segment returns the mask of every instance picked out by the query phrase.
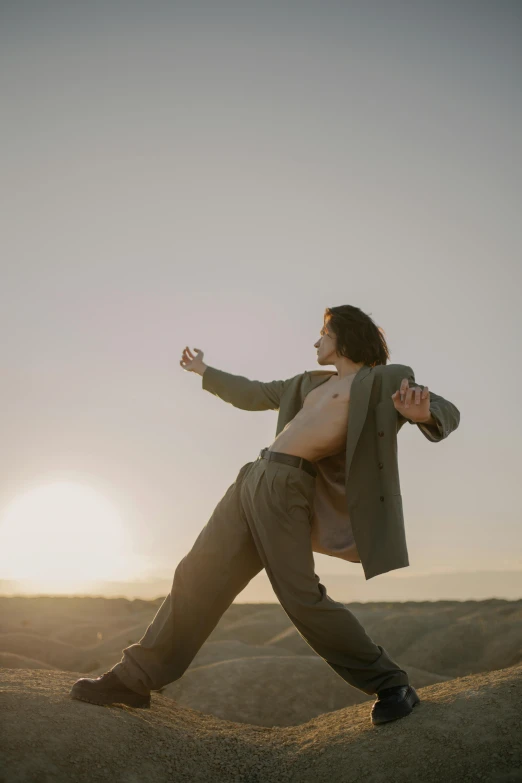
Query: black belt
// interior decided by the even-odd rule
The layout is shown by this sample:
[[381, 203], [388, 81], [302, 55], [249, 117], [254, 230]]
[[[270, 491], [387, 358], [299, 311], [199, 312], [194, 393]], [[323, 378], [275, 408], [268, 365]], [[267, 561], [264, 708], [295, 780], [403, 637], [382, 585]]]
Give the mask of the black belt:
[[269, 460], [275, 460], [275, 461], [301, 468], [314, 477], [316, 476], [317, 471], [313, 463], [303, 458], [296, 456], [280, 452], [270, 451], [266, 447], [259, 452], [259, 458], [263, 458]]

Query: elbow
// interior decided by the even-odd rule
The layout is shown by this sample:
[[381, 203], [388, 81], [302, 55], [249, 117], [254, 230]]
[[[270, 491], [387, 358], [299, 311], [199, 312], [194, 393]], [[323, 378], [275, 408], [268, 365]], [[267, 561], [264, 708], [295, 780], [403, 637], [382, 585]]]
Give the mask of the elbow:
[[459, 425], [460, 423], [460, 411], [456, 406], [452, 406], [454, 407], [455, 430]]

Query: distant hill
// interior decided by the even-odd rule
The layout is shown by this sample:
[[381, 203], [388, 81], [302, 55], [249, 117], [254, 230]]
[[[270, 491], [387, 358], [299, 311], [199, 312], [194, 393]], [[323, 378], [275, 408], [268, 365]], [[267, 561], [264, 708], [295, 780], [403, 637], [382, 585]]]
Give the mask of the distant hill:
[[[326, 586], [328, 594], [336, 600], [345, 602], [356, 601], [397, 601], [486, 600], [490, 598], [500, 598], [508, 600], [522, 600], [522, 570], [461, 572], [407, 576], [407, 569], [399, 569], [401, 575], [384, 574], [367, 581], [361, 572], [356, 575], [338, 574], [320, 574], [322, 583]], [[174, 570], [171, 576], [155, 580], [119, 582], [101, 582], [87, 594], [111, 597], [139, 598], [148, 600], [164, 596], [170, 592]], [[236, 603], [265, 602], [278, 602], [264, 570], [255, 578], [236, 599]], [[0, 580], [0, 595], [23, 595], [33, 591], [25, 590], [22, 582]], [[82, 595], [87, 593], [78, 591]]]

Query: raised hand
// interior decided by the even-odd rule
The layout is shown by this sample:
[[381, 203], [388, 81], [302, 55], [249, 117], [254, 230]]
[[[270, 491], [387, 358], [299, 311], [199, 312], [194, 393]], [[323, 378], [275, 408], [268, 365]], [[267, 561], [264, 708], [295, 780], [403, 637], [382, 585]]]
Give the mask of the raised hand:
[[400, 388], [392, 396], [395, 408], [404, 417], [412, 421], [419, 422], [427, 422], [430, 418], [430, 397], [428, 387], [414, 386], [410, 387], [408, 378], [404, 378], [401, 383]]
[[180, 360], [180, 364], [183, 369], [201, 374], [206, 366], [203, 361], [204, 352], [201, 349], [195, 348], [196, 354], [194, 355], [192, 351], [186, 346], [182, 353], [182, 359]]

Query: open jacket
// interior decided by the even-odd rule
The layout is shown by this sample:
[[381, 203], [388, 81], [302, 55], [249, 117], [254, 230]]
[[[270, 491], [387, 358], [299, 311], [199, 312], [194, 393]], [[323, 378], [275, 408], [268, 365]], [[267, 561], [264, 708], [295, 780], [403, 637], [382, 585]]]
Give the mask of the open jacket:
[[[359, 369], [351, 385], [345, 453], [341, 454], [342, 461], [334, 464], [325, 459], [313, 463], [320, 470], [323, 462], [324, 473], [318, 472], [318, 479], [324, 478], [325, 483], [316, 483], [317, 508], [312, 531], [312, 550], [361, 563], [366, 580], [383, 573], [409, 565], [398, 466], [397, 434], [405, 422], [414, 423], [396, 411], [391, 395], [399, 389], [402, 379], [407, 377], [410, 385], [424, 386], [416, 382], [412, 368], [401, 363], [372, 366], [364, 365]], [[288, 379], [265, 382], [250, 379], [207, 366], [202, 378], [202, 388], [238, 408], [251, 411], [278, 410], [276, 437], [300, 410], [307, 394], [336, 373], [324, 370], [306, 371]], [[460, 413], [456, 406], [430, 390], [430, 411], [437, 426], [417, 425], [427, 439], [433, 442], [440, 442], [459, 426]], [[338, 471], [341, 511], [334, 523], [328, 517], [328, 504], [323, 503], [324, 498], [318, 490], [324, 486], [325, 490], [334, 487], [334, 466]], [[333, 536], [345, 536], [343, 542], [328, 546], [325, 542]]]

